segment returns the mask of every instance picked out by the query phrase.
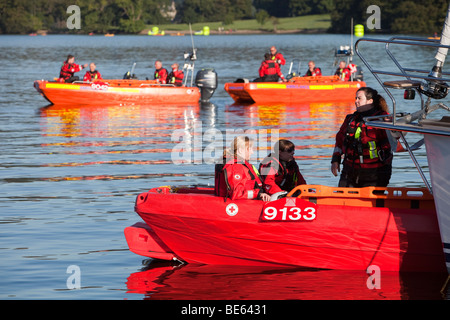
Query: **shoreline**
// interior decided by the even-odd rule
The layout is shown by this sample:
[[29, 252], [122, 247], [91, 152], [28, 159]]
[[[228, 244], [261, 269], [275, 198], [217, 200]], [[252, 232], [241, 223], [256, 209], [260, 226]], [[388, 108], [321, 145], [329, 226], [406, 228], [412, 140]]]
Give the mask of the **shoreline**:
[[[273, 31], [263, 30], [244, 30], [246, 29], [238, 30], [225, 30], [221, 31], [215, 30], [210, 30], [210, 35], [241, 35], [264, 34], [275, 34], [273, 35], [280, 34], [321, 34], [328, 33], [328, 29], [322, 28], [316, 29], [302, 29], [280, 30]], [[168, 30], [164, 30], [164, 35], [178, 36], [189, 35], [191, 31], [187, 30], [182, 31]], [[152, 31], [149, 29], [145, 29], [138, 33], [140, 35], [144, 35], [155, 36], [148, 33]], [[156, 34], [156, 36], [162, 36], [162, 34]]]

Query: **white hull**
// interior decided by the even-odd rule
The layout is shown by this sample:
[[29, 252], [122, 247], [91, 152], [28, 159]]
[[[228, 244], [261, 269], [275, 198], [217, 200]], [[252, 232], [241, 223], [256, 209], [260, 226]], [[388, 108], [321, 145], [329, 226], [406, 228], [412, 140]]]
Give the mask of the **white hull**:
[[449, 168], [450, 162], [450, 136], [444, 136], [424, 134], [426, 148], [433, 194], [438, 215], [438, 220], [446, 261], [447, 270], [450, 274], [450, 172]]

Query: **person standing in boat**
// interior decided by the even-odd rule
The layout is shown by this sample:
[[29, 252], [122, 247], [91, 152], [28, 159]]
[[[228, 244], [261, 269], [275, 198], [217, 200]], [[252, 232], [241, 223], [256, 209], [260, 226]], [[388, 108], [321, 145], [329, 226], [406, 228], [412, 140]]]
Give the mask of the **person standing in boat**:
[[95, 69], [97, 68], [96, 67], [95, 63], [91, 62], [89, 66], [90, 70], [88, 70], [84, 76], [83, 81], [91, 82], [100, 79], [102, 79], [102, 77], [99, 71]]
[[271, 60], [275, 61], [280, 66], [281, 66], [285, 65], [286, 61], [283, 55], [279, 52], [277, 52], [277, 50], [275, 46], [272, 46], [270, 49]]
[[162, 84], [166, 84], [168, 79], [168, 72], [164, 67], [163, 69], [162, 62], [159, 60], [158, 59], [155, 63], [155, 69], [156, 69], [154, 73], [154, 79], [157, 80], [158, 83]]
[[274, 152], [265, 157], [261, 163], [259, 169], [263, 182], [265, 192], [271, 195], [284, 191], [289, 192], [297, 186], [307, 183], [300, 172], [299, 168], [294, 158], [295, 146], [291, 141], [285, 139], [281, 139], [274, 144]]
[[315, 66], [315, 62], [313, 61], [309, 61], [308, 65], [308, 69], [304, 76], [322, 76], [321, 70], [320, 68]]
[[224, 152], [224, 161], [225, 163], [220, 170], [216, 165], [216, 173], [215, 194], [219, 196], [227, 197], [232, 200], [243, 199], [259, 199], [265, 201], [270, 201], [270, 196], [262, 190], [263, 184], [256, 168], [248, 162], [253, 152], [253, 142], [248, 136], [238, 136], [233, 141], [231, 147]]
[[259, 70], [259, 76], [261, 76], [253, 81], [256, 82], [277, 82], [281, 78], [283, 82], [287, 81], [282, 73], [278, 64], [278, 63], [274, 62], [271, 57], [269, 53], [265, 53], [264, 60], [261, 64]]
[[168, 81], [170, 84], [174, 84], [176, 86], [182, 86], [183, 84], [184, 74], [182, 70], [179, 70], [179, 64], [177, 63], [175, 63], [171, 65], [172, 70], [168, 77]]
[[58, 81], [62, 82], [71, 83], [79, 80], [79, 77], [74, 75], [75, 73], [80, 71], [88, 66], [88, 64], [80, 65], [74, 63], [76, 58], [72, 55], [68, 55], [67, 59], [63, 64], [60, 71], [60, 75]]
[[380, 116], [389, 114], [388, 107], [384, 98], [374, 89], [367, 87], [362, 87], [356, 93], [355, 105], [357, 110], [352, 114], [347, 115], [339, 131], [336, 136], [336, 142], [331, 162], [331, 172], [336, 177], [340, 171], [341, 158], [344, 156], [343, 163], [343, 168], [339, 182], [339, 187], [365, 187], [370, 186], [387, 187], [391, 176], [393, 155], [391, 151], [391, 146], [387, 134], [385, 130], [369, 127], [365, 124], [363, 118], [371, 116]]

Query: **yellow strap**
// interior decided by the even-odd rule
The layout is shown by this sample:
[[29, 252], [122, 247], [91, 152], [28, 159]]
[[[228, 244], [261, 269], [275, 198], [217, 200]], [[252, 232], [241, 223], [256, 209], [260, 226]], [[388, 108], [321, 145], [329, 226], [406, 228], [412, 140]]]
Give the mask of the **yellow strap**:
[[358, 139], [359, 139], [361, 132], [361, 127], [358, 127], [355, 133], [355, 138]]
[[376, 142], [374, 141], [370, 141], [368, 142], [369, 146], [369, 151], [370, 157], [371, 159], [378, 158], [378, 156], [376, 146]]

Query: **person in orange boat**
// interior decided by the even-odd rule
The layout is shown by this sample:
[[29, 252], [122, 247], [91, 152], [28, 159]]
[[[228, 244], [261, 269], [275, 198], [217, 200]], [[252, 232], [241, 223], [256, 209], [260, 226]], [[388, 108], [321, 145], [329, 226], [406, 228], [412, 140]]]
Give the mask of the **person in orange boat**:
[[68, 55], [67, 59], [63, 64], [61, 68], [59, 77], [58, 81], [60, 82], [64, 82], [69, 83], [80, 80], [79, 79], [79, 77], [74, 75], [75, 73], [80, 71], [88, 66], [88, 64], [80, 65], [74, 63], [76, 58], [72, 55]]
[[164, 68], [163, 67], [162, 62], [159, 60], [158, 59], [155, 63], [155, 67], [154, 78], [158, 83], [162, 84], [166, 84], [168, 79], [168, 71]]
[[270, 49], [271, 59], [276, 62], [281, 66], [285, 65], [286, 61], [283, 55], [279, 52], [277, 52], [277, 50], [275, 46], [272, 46]]
[[350, 68], [346, 66], [346, 62], [344, 61], [340, 61], [339, 65], [334, 75], [337, 75], [341, 81], [348, 81], [350, 80], [351, 72]]
[[231, 147], [224, 152], [224, 156], [225, 164], [222, 169], [216, 169], [216, 183], [215, 190], [216, 195], [230, 198], [231, 200], [244, 199], [259, 199], [265, 201], [270, 201], [270, 196], [262, 190], [263, 184], [256, 168], [248, 162], [253, 152], [253, 142], [248, 136], [238, 136], [233, 141]]
[[168, 77], [168, 81], [170, 84], [174, 84], [176, 86], [182, 86], [183, 84], [184, 74], [182, 70], [179, 70], [179, 64], [177, 63], [175, 63], [171, 65], [172, 70]]
[[91, 62], [89, 66], [90, 70], [88, 70], [84, 76], [83, 81], [91, 82], [100, 79], [102, 79], [102, 77], [99, 71], [95, 69], [97, 68], [96, 67], [95, 63]]
[[308, 69], [304, 76], [322, 76], [321, 70], [320, 68], [315, 66], [315, 62], [313, 61], [309, 61], [308, 65]]
[[291, 141], [285, 139], [281, 139], [274, 144], [274, 152], [265, 157], [261, 163], [259, 169], [263, 182], [265, 192], [271, 195], [284, 191], [289, 192], [297, 186], [307, 183], [300, 172], [299, 168], [294, 158], [295, 146]]
[[389, 114], [388, 107], [384, 98], [374, 89], [367, 87], [362, 87], [356, 93], [356, 111], [352, 114], [347, 115], [339, 131], [336, 136], [336, 142], [331, 162], [331, 170], [333, 175], [337, 176], [340, 171], [341, 158], [344, 156], [343, 163], [343, 168], [339, 182], [339, 187], [365, 187], [370, 186], [387, 187], [391, 176], [393, 155], [391, 151], [391, 145], [386, 130], [369, 127], [366, 125], [363, 119], [370, 116], [380, 116]]
[[274, 62], [271, 57], [269, 53], [265, 53], [264, 60], [261, 64], [259, 70], [259, 74], [260, 78], [255, 79], [254, 82], [277, 82], [280, 78], [285, 82], [287, 81], [282, 73], [278, 64], [278, 63]]

